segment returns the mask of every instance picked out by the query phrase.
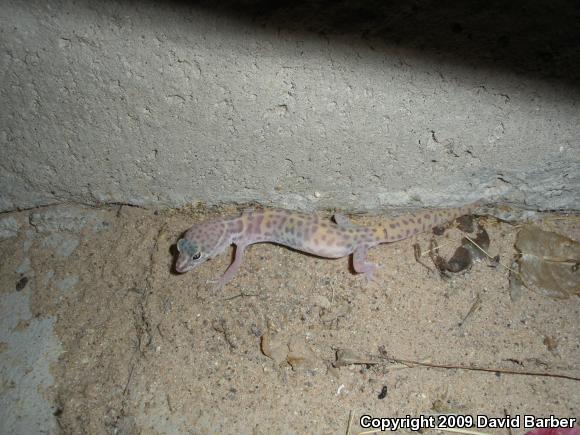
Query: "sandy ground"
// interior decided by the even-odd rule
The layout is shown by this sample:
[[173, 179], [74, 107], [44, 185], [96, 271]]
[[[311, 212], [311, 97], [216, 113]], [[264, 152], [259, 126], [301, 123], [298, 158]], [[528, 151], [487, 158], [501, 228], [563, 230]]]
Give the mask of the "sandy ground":
[[[195, 221], [236, 210], [157, 212], [130, 207], [90, 208], [63, 205], [0, 215], [0, 327], [0, 428], [2, 433], [111, 433], [134, 434], [226, 433], [255, 434], [286, 433], [356, 434], [362, 431], [358, 420], [364, 413], [375, 417], [434, 415], [444, 413], [498, 417], [520, 415], [580, 417], [580, 381], [549, 376], [553, 373], [580, 378], [579, 298], [557, 300], [526, 290], [515, 301], [510, 298], [507, 269], [481, 261], [468, 271], [443, 280], [428, 257], [423, 257], [428, 268], [414, 260], [413, 243], [426, 250], [434, 236], [449, 256], [462, 236], [455, 228], [440, 236], [429, 234], [371, 250], [371, 260], [382, 264], [375, 284], [350, 273], [348, 259], [325, 260], [268, 244], [251, 246], [239, 274], [220, 292], [206, 282], [222, 274], [232, 257], [227, 254], [181, 276], [172, 272], [175, 240]], [[513, 245], [517, 227], [491, 219], [481, 219], [491, 238], [490, 253], [508, 266], [516, 254]], [[338, 354], [345, 353], [358, 363], [335, 367]], [[392, 360], [408, 360], [434, 365], [465, 367], [461, 369], [397, 363]], [[478, 429], [483, 432], [508, 433], [507, 429]], [[374, 222], [381, 218], [353, 218], [357, 222]], [[512, 434], [524, 433], [524, 428], [513, 428]]]

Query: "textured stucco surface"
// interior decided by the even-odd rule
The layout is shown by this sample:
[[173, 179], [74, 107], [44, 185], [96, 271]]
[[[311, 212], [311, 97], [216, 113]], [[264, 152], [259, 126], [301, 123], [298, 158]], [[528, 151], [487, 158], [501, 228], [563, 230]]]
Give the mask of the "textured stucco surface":
[[[483, 197], [539, 209], [577, 209], [580, 202], [580, 116], [577, 67], [571, 53], [577, 25], [548, 26], [544, 21], [557, 18], [578, 23], [579, 7], [561, 0], [552, 11], [535, 10], [533, 5], [514, 12], [491, 3], [487, 12], [477, 9], [441, 14], [393, 1], [390, 12], [337, 18], [296, 22], [299, 11], [269, 10], [251, 2], [231, 2], [220, 8], [193, 6], [187, 2], [128, 2], [16, 1], [0, 0], [0, 97], [3, 105], [0, 114], [0, 211], [61, 202], [114, 203], [173, 207], [193, 203], [255, 202], [301, 208], [335, 207], [350, 210], [376, 210], [393, 206], [451, 205]], [[531, 15], [535, 21], [518, 27], [506, 19]], [[490, 17], [493, 24], [487, 29], [476, 27]], [[394, 25], [396, 37], [384, 37]], [[529, 35], [536, 35], [537, 41], [526, 42]], [[491, 34], [495, 41], [480, 39]]]

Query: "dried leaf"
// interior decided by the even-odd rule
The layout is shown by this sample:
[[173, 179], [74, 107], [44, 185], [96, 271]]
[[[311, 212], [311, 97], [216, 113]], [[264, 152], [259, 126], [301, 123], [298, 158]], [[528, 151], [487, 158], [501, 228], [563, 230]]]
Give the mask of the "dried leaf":
[[550, 297], [564, 299], [574, 295], [580, 295], [580, 274], [578, 265], [580, 264], [580, 243], [558, 234], [541, 230], [533, 226], [526, 226], [518, 234], [515, 246], [521, 254], [518, 261], [520, 276], [525, 286], [532, 290]]

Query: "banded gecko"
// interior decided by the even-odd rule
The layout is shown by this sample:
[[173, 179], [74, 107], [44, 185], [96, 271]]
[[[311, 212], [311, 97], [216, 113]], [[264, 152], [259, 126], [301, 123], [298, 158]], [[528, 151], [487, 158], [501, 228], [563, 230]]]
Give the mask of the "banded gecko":
[[364, 274], [369, 280], [378, 266], [367, 261], [368, 250], [378, 244], [394, 242], [408, 238], [414, 235], [473, 212], [480, 204], [477, 203], [460, 208], [426, 211], [385, 220], [382, 224], [374, 226], [360, 226], [352, 224], [345, 216], [338, 214], [333, 215], [334, 222], [323, 220], [315, 214], [307, 214], [281, 209], [247, 210], [240, 216], [194, 224], [177, 243], [178, 257], [175, 264], [175, 270], [179, 273], [184, 273], [221, 254], [232, 244], [236, 245], [235, 258], [226, 271], [217, 282], [218, 286], [222, 287], [232, 279], [242, 263], [245, 248], [251, 244], [265, 242], [275, 243], [324, 258], [338, 258], [353, 254], [353, 265], [355, 272]]

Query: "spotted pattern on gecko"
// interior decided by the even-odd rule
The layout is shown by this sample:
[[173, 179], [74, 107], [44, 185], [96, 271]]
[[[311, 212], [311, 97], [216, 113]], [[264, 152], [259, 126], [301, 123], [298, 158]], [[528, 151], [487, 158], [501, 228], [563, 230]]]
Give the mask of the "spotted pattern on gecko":
[[232, 244], [236, 245], [235, 259], [217, 282], [221, 288], [231, 280], [241, 265], [246, 246], [256, 243], [269, 242], [286, 246], [296, 250], [327, 258], [338, 258], [353, 254], [353, 265], [355, 272], [364, 274], [370, 280], [378, 265], [367, 262], [367, 254], [369, 249], [379, 244], [394, 242], [408, 238], [437, 226], [473, 212], [480, 205], [477, 203], [460, 208], [426, 211], [404, 216], [388, 219], [379, 225], [371, 226], [360, 226], [350, 223], [345, 216], [339, 214], [333, 215], [334, 222], [323, 220], [315, 214], [307, 214], [281, 209], [250, 210], [243, 212], [241, 216], [199, 223], [191, 227], [177, 243], [178, 256], [175, 266], [177, 272], [184, 273], [221, 254]]

